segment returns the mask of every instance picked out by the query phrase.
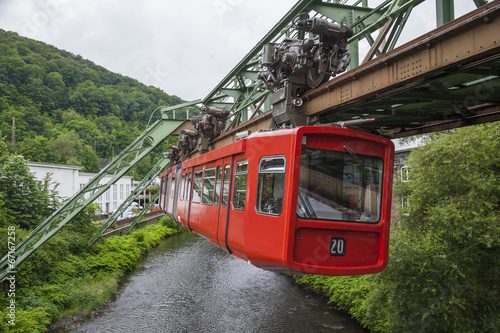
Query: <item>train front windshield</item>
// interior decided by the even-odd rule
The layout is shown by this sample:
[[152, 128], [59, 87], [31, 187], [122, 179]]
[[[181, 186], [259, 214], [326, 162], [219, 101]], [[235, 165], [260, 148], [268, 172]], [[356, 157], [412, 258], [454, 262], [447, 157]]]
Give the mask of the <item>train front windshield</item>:
[[375, 223], [380, 222], [381, 210], [383, 171], [383, 160], [379, 157], [358, 154], [348, 147], [346, 152], [327, 150], [309, 147], [303, 147], [301, 155], [297, 212], [298, 217], [305, 219]]

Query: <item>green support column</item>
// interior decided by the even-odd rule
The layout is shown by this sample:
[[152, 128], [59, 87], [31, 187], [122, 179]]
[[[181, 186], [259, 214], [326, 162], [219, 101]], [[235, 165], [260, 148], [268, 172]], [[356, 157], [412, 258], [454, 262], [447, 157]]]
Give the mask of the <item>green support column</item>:
[[[44, 221], [16, 246], [14, 253], [5, 254], [0, 263], [0, 282], [11, 272], [11, 267], [17, 267], [38, 248], [46, 242], [60, 230], [88, 205], [101, 195], [113, 184], [124, 175], [137, 163], [164, 140], [167, 136], [183, 123], [183, 121], [177, 120], [166, 120], [166, 116], [164, 113], [161, 120], [157, 121], [152, 125], [123, 151], [117, 156], [76, 194]], [[104, 184], [105, 178], [108, 174], [112, 175], [111, 179]], [[133, 156], [132, 160], [127, 162], [129, 156]]]
[[130, 195], [101, 227], [92, 238], [88, 241], [88, 247], [91, 247], [113, 224], [118, 218], [130, 205], [149, 185], [166, 167], [170, 160], [166, 157], [162, 157], [158, 162], [148, 173], [141, 182], [136, 188]]
[[437, 26], [439, 27], [453, 20], [454, 18], [454, 0], [436, 0], [436, 12]]
[[149, 210], [153, 205], [155, 203], [156, 203], [159, 198], [160, 193], [158, 191], [153, 197], [151, 201], [144, 208], [129, 226], [125, 232], [124, 235], [127, 235], [133, 228], [142, 218]]

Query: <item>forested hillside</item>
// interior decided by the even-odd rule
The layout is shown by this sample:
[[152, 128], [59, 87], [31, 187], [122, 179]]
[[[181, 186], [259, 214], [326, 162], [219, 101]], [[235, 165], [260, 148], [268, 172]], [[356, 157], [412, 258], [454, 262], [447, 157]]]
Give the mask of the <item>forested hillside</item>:
[[[84, 171], [97, 172], [99, 159], [109, 159], [122, 150], [144, 130], [153, 111], [158, 107], [178, 104], [184, 102], [178, 97], [169, 95], [155, 87], [143, 85], [136, 80], [111, 72], [82, 57], [41, 42], [22, 37], [15, 33], [0, 30], [0, 136], [7, 138], [10, 153], [22, 155], [29, 161], [79, 165], [84, 166]], [[135, 176], [146, 174], [155, 157], [146, 157], [135, 170]], [[153, 115], [153, 120], [157, 119], [160, 115], [158, 111]], [[13, 118], [15, 123], [15, 132], [12, 136]]]

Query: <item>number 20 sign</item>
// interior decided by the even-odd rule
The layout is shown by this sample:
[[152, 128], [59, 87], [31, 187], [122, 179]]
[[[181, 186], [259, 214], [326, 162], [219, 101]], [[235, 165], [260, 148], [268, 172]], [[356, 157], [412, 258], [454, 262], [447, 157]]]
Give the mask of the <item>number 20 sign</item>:
[[330, 254], [333, 256], [344, 256], [346, 252], [346, 241], [344, 238], [340, 238], [333, 237], [330, 241]]

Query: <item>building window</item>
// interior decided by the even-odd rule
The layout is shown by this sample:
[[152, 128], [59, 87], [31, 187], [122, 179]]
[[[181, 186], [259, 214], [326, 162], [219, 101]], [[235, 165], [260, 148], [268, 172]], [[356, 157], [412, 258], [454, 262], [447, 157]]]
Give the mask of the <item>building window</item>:
[[110, 201], [110, 191], [111, 191], [108, 187], [108, 190], [106, 192], [106, 201]]
[[409, 167], [407, 166], [402, 166], [400, 170], [400, 178], [402, 182], [409, 182]]
[[129, 197], [130, 195], [130, 184], [126, 184], [126, 197]]
[[117, 202], [113, 202], [113, 210], [116, 210], [117, 208]]
[[403, 215], [407, 216], [411, 215], [407, 212], [409, 211], [409, 207], [410, 203], [409, 198], [408, 196], [405, 196], [401, 198], [401, 206]]
[[281, 214], [283, 205], [284, 190], [285, 182], [285, 170], [286, 162], [284, 157], [263, 157], [259, 164], [259, 170], [257, 186], [257, 193], [256, 208], [257, 212], [266, 214], [277, 215]]
[[121, 200], [124, 199], [124, 185], [122, 184], [120, 184], [120, 198]]
[[242, 210], [245, 208], [246, 194], [247, 179], [248, 169], [248, 160], [240, 161], [236, 162], [235, 177], [234, 189], [233, 198], [233, 208], [238, 210]]
[[117, 200], [117, 184], [113, 184], [113, 200]]

